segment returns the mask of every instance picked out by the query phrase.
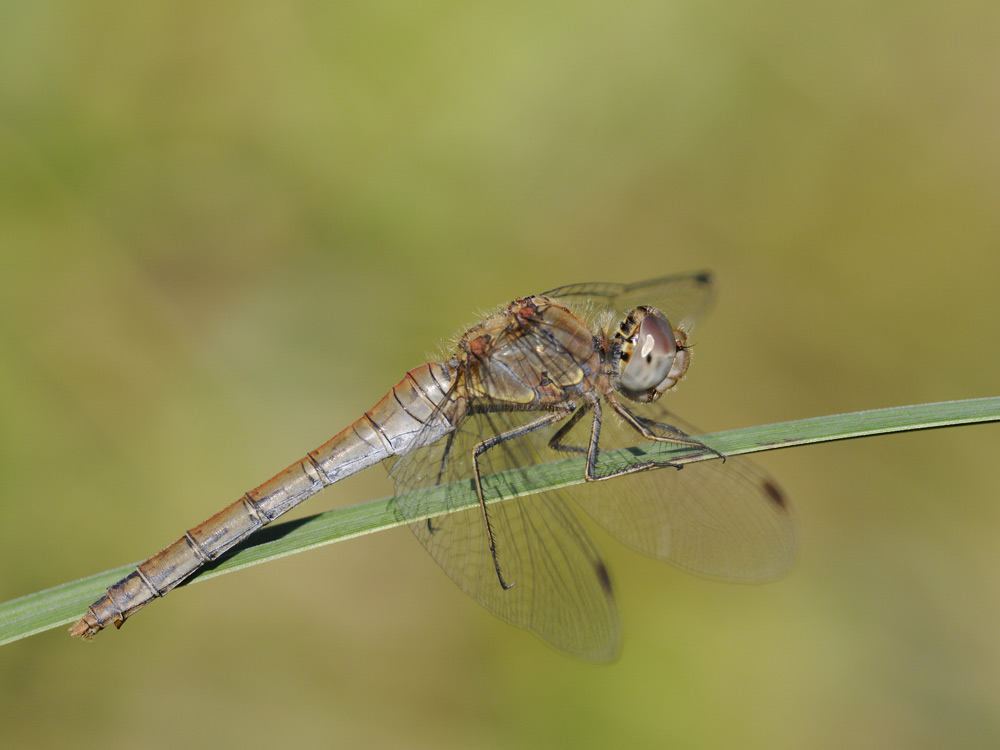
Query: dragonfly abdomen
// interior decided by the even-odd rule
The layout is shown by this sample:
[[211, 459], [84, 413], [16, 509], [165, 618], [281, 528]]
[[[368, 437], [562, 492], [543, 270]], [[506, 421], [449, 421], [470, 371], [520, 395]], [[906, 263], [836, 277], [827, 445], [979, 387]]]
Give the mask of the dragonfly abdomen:
[[457, 405], [445, 402], [454, 371], [444, 363], [429, 363], [412, 370], [375, 405], [350, 427], [327, 443], [309, 454], [319, 471], [332, 483], [394, 455], [402, 455], [437, 440], [455, 428], [456, 415], [450, 413]]
[[331, 484], [397, 454], [405, 453], [435, 441], [454, 428], [446, 400], [454, 370], [446, 364], [426, 364], [409, 372], [379, 403], [353, 424], [323, 445], [251, 491], [141, 564], [130, 574], [110, 587], [107, 591], [70, 630], [71, 635], [91, 638], [111, 622], [120, 627], [127, 618], [154, 599], [160, 597], [257, 530]]

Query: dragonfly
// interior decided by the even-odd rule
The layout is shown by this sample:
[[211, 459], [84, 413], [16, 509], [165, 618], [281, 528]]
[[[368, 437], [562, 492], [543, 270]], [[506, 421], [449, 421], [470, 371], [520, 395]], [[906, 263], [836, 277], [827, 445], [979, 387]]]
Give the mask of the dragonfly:
[[[106, 592], [69, 631], [88, 640], [112, 622], [119, 629], [126, 619], [264, 526], [332, 483], [387, 460], [395, 490], [392, 509], [461, 589], [505, 621], [531, 631], [558, 650], [589, 661], [609, 662], [620, 653], [621, 632], [610, 574], [578, 513], [579, 507], [610, 534], [636, 550], [702, 576], [733, 582], [762, 582], [782, 576], [794, 558], [795, 533], [788, 502], [774, 480], [748, 461], [723, 455], [695, 437], [696, 431], [664, 409], [661, 397], [686, 375], [692, 356], [690, 335], [712, 300], [712, 275], [702, 271], [629, 284], [581, 283], [510, 301], [466, 331], [447, 359], [411, 369], [373, 408], [336, 436], [153, 555]], [[540, 464], [575, 458], [584, 482], [525, 495], [520, 490]], [[639, 450], [648, 445], [682, 448], [690, 459], [717, 459], [684, 464]], [[428, 512], [425, 489], [440, 488], [445, 503]], [[472, 488], [477, 502], [467, 502]]]

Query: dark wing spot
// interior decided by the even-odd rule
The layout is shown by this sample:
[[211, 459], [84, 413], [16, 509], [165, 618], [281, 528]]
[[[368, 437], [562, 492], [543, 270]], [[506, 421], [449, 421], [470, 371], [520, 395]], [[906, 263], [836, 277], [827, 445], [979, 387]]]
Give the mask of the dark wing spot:
[[765, 480], [762, 485], [764, 490], [767, 494], [773, 503], [783, 509], [787, 508], [787, 502], [785, 496], [777, 486], [773, 483], [771, 481]]
[[598, 560], [595, 564], [595, 572], [597, 575], [601, 586], [605, 593], [609, 595], [613, 594], [611, 579], [608, 571], [602, 560]]

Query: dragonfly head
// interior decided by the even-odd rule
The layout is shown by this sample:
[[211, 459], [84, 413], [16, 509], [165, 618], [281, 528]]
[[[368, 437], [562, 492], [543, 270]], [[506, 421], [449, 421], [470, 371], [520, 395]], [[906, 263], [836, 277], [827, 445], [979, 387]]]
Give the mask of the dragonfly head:
[[677, 383], [686, 372], [690, 359], [689, 349], [685, 347], [686, 335], [682, 329], [672, 329], [670, 323], [662, 313], [654, 308], [643, 306], [631, 311], [621, 323], [615, 335], [612, 350], [612, 384], [615, 389], [631, 400], [638, 402], [651, 402]]

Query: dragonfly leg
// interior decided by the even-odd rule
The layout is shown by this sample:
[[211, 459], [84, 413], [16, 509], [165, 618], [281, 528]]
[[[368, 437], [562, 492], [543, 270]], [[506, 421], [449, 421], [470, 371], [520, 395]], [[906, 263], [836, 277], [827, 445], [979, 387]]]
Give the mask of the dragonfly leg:
[[[726, 457], [718, 451], [688, 435], [682, 431], [670, 425], [642, 418], [634, 414], [618, 401], [612, 393], [608, 393], [605, 398], [615, 411], [634, 429], [644, 437], [650, 440], [694, 447], [713, 454], [724, 461]], [[657, 434], [650, 427], [655, 427], [671, 434], [669, 435]]]
[[[436, 485], [440, 485], [441, 483], [445, 466], [452, 447], [456, 432], [453, 431], [448, 434], [443, 450], [437, 474]], [[433, 518], [428, 518], [426, 521], [427, 530], [432, 533], [437, 531], [433, 524]]]
[[567, 445], [562, 442], [565, 437], [568, 433], [581, 419], [585, 414], [590, 405], [584, 405], [575, 411], [569, 420], [566, 421], [553, 435], [549, 441], [548, 447], [553, 450], [571, 453], [588, 453], [589, 448], [581, 446]]
[[475, 486], [487, 535], [489, 548], [497, 577], [502, 588], [506, 590], [513, 586], [514, 582], [508, 583], [502, 573], [497, 550], [495, 537], [483, 490], [479, 462], [479, 457], [488, 450], [506, 441], [517, 438], [566, 418], [569, 413], [569, 409], [559, 409], [548, 413], [510, 430], [494, 435], [479, 443], [474, 447], [472, 457]]
[[[598, 473], [597, 463], [600, 452], [599, 442], [602, 420], [602, 414], [600, 402], [593, 402], [593, 416], [590, 443], [585, 472], [586, 481], [595, 482], [642, 471], [668, 467], [680, 470], [684, 466], [668, 461], [646, 461], [633, 464], [625, 468]], [[659, 442], [667, 442], [701, 448], [722, 457], [718, 452], [687, 436], [667, 437], [653, 433], [643, 421], [615, 401], [609, 398], [609, 403], [626, 421], [631, 426], [646, 438]], [[669, 429], [683, 435], [685, 435], [675, 428]]]
[[444, 469], [457, 431], [450, 431], [447, 436], [439, 466], [435, 485], [439, 485], [441, 483]]

